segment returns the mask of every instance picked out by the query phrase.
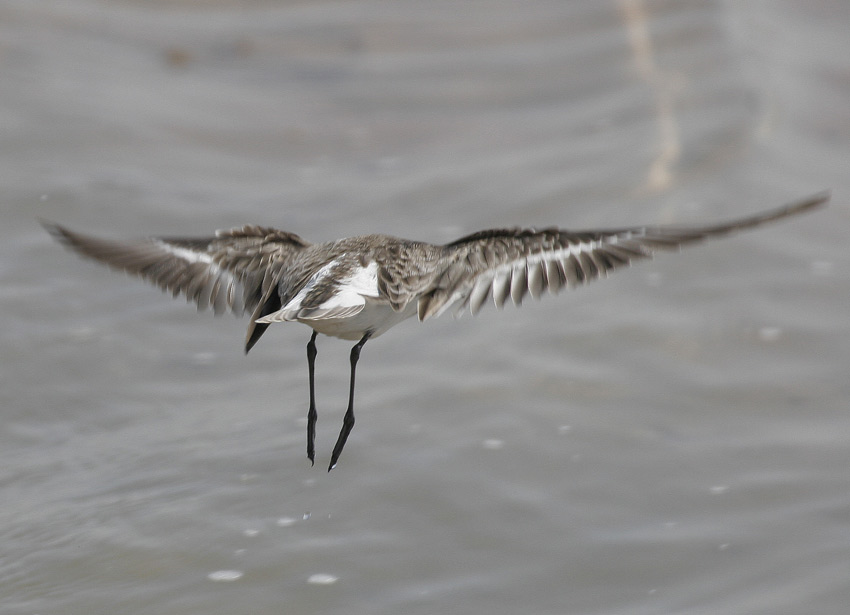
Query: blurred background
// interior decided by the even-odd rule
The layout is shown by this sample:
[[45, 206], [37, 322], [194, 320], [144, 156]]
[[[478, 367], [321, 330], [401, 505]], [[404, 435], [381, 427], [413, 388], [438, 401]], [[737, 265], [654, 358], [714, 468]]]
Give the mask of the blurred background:
[[[850, 448], [848, 192], [850, 185], [850, 4], [839, 0], [594, 0], [472, 1], [0, 0], [0, 345], [0, 543], [0, 613], [407, 613], [618, 613], [845, 613], [850, 599]], [[216, 318], [65, 252], [38, 226], [38, 216], [105, 236], [198, 235], [247, 223], [278, 226], [315, 242], [374, 231], [441, 243], [482, 228], [520, 225], [577, 228], [715, 221], [764, 209], [825, 189], [834, 191], [831, 205], [815, 214], [645, 263], [576, 292], [462, 320], [410, 321], [365, 347], [358, 372], [358, 421], [336, 471], [324, 472], [347, 399], [349, 342], [319, 338], [317, 465], [311, 469], [304, 452], [309, 328], [274, 326], [247, 358], [242, 352], [246, 320]]]

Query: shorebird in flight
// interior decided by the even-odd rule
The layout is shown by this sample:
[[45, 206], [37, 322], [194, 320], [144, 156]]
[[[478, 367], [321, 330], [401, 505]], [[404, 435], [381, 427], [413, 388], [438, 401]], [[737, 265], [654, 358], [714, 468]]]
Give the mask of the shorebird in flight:
[[355, 369], [364, 343], [414, 315], [422, 322], [450, 310], [477, 313], [489, 299], [500, 309], [509, 297], [518, 307], [527, 295], [538, 299], [547, 289], [550, 294], [606, 276], [608, 272], [663, 250], [672, 250], [710, 238], [720, 237], [814, 209], [830, 198], [826, 192], [775, 209], [732, 221], [702, 226], [642, 226], [599, 230], [525, 229], [521, 228], [484, 230], [441, 245], [375, 234], [313, 244], [290, 232], [250, 225], [201, 238], [151, 238], [132, 241], [110, 241], [78, 233], [49, 222], [41, 222], [54, 237], [83, 256], [146, 279], [176, 296], [182, 293], [202, 309], [210, 307], [216, 312], [251, 313], [244, 350], [249, 351], [272, 323], [301, 322], [314, 330], [307, 346], [309, 385], [309, 407], [307, 417], [307, 456], [313, 463], [316, 420], [314, 373], [317, 333], [358, 342], [351, 349], [349, 398], [343, 424], [330, 458], [329, 472], [336, 464], [354, 424]]

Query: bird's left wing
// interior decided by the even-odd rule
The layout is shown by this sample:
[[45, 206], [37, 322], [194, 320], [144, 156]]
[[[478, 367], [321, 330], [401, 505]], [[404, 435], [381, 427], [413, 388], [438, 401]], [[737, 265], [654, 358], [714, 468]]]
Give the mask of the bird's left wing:
[[629, 265], [636, 260], [647, 258], [662, 250], [672, 250], [707, 239], [727, 235], [810, 210], [829, 200], [829, 193], [821, 193], [797, 202], [748, 217], [713, 225], [691, 227], [649, 226], [603, 230], [571, 231], [552, 228], [541, 230], [527, 229], [483, 230], [443, 246], [445, 265], [429, 290], [421, 295], [418, 301], [418, 314], [421, 321], [439, 315], [451, 307], [458, 311], [468, 306], [475, 315], [488, 298], [492, 298], [496, 306], [502, 307], [509, 295], [515, 305], [520, 305], [527, 293], [536, 299], [546, 290], [554, 294], [563, 288], [572, 287], [606, 276], [609, 271]]

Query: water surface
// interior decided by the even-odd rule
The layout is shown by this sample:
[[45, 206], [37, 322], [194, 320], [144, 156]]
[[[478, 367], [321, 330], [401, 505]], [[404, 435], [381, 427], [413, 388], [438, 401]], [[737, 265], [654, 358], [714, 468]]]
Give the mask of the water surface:
[[[850, 145], [850, 10], [841, 2], [474, 2], [233, 2], [52, 1], [0, 3], [0, 179], [3, 185], [0, 470], [0, 613], [536, 613], [845, 613], [850, 599], [850, 452], [847, 209]], [[278, 226], [315, 241], [374, 231], [439, 242], [482, 228], [511, 225], [583, 227], [709, 221], [766, 208], [826, 188], [834, 189], [831, 207], [816, 215], [644, 264], [575, 293], [456, 321], [407, 322], [364, 348], [358, 376], [358, 422], [336, 471], [324, 471], [346, 402], [349, 342], [319, 339], [317, 467], [311, 469], [304, 453], [307, 328], [275, 326], [246, 358], [241, 350], [246, 322], [201, 314], [139, 283], [76, 259], [51, 242], [35, 220], [39, 216], [112, 236], [198, 234], [250, 222]]]

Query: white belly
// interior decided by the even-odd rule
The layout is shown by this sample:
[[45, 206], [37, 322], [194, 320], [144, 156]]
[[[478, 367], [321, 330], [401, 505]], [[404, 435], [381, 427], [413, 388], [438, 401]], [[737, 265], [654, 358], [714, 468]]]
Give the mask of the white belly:
[[307, 325], [322, 334], [347, 340], [360, 340], [367, 331], [372, 331], [372, 338], [378, 337], [392, 327], [416, 314], [417, 308], [415, 301], [410, 302], [403, 311], [394, 311], [390, 305], [367, 298], [364, 308], [355, 315], [342, 318], [313, 319], [299, 318], [298, 321]]

